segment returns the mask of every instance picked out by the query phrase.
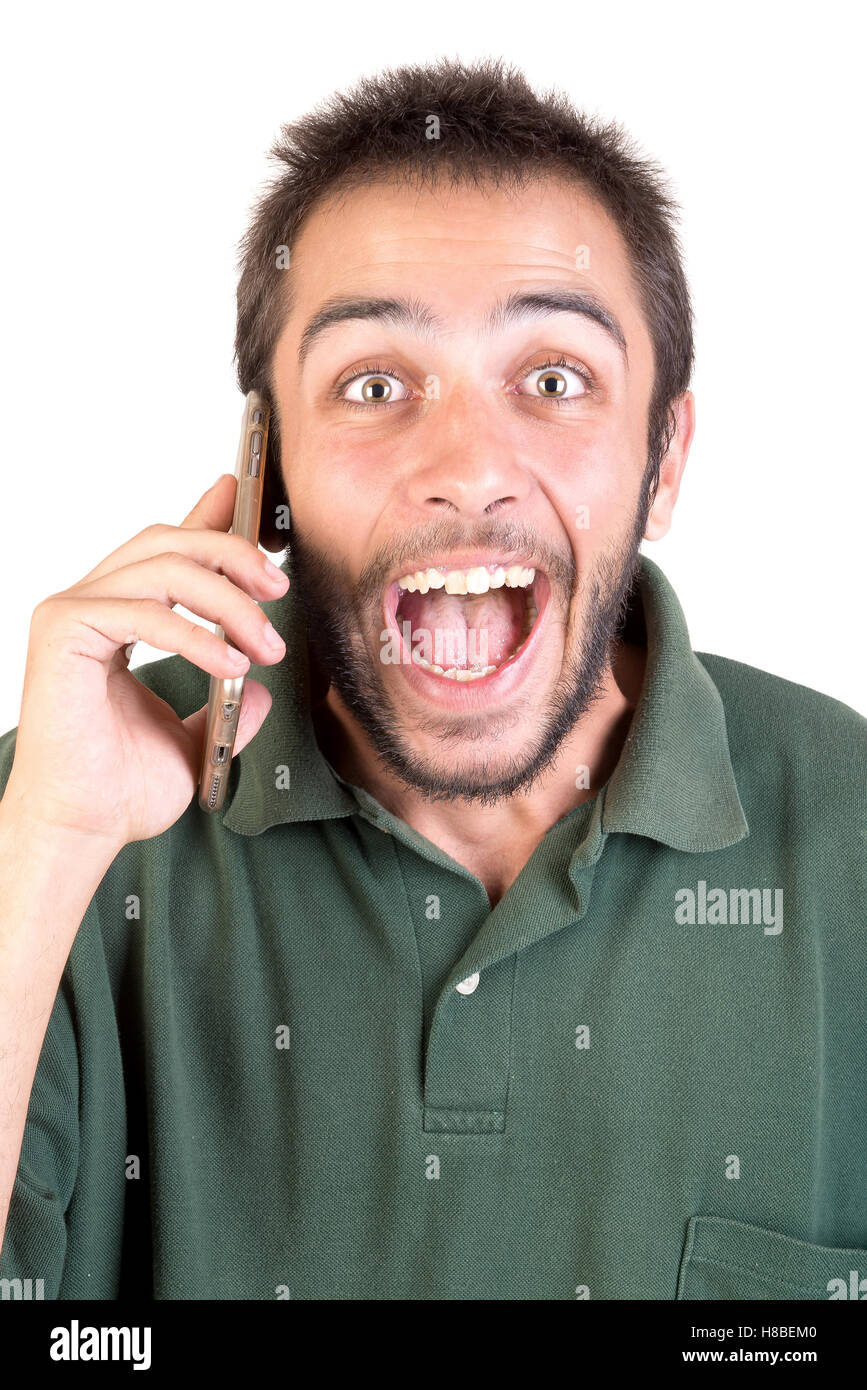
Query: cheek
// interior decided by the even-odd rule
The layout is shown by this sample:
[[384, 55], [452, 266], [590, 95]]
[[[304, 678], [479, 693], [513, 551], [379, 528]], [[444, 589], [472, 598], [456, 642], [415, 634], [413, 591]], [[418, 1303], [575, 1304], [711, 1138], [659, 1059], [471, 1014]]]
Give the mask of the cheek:
[[363, 557], [378, 516], [384, 504], [387, 470], [361, 441], [322, 432], [308, 430], [297, 432], [292, 440], [284, 442], [282, 450], [282, 470], [292, 509], [293, 524], [322, 547], [349, 561]]
[[583, 432], [579, 440], [566, 438], [553, 444], [547, 454], [544, 466], [538, 474], [561, 519], [575, 554], [586, 562], [631, 528], [645, 463], [624, 437], [613, 438], [608, 431]]

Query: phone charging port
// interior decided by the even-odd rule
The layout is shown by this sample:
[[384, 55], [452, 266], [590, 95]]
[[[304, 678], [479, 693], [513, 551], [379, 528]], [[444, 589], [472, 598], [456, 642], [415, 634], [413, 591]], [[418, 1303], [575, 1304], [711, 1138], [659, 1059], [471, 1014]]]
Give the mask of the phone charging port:
[[225, 744], [220, 745], [216, 745], [213, 752], [212, 760], [213, 764], [218, 766], [223, 765], [227, 762], [228, 758], [229, 746]]

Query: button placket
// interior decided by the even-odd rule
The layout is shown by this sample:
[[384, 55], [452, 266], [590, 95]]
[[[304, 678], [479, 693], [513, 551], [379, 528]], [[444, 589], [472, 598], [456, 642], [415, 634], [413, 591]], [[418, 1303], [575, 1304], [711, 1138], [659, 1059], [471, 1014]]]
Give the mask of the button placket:
[[510, 1072], [513, 992], [517, 957], [513, 955], [445, 987], [438, 1001], [427, 1050], [424, 1089], [424, 1130], [443, 1133], [486, 1133], [502, 1131], [505, 1127]]
[[588, 811], [585, 833], [577, 848], [565, 825], [536, 856], [539, 875], [517, 881], [488, 918], [454, 970], [437, 1002], [427, 1049], [424, 1084], [424, 1129], [441, 1132], [480, 1133], [505, 1130], [510, 1074], [514, 989], [519, 954], [542, 938], [582, 920], [587, 911], [594, 875], [607, 837], [601, 830], [601, 798]]

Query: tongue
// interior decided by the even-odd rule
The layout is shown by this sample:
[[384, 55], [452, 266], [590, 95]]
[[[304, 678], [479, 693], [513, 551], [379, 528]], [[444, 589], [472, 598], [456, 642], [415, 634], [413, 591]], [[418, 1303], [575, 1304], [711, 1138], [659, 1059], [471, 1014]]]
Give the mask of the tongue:
[[498, 666], [510, 656], [522, 640], [527, 598], [522, 590], [503, 587], [481, 595], [449, 595], [443, 590], [432, 590], [427, 594], [403, 593], [397, 611], [398, 625], [410, 622], [414, 651], [425, 660], [444, 669], [481, 669], [490, 665]]

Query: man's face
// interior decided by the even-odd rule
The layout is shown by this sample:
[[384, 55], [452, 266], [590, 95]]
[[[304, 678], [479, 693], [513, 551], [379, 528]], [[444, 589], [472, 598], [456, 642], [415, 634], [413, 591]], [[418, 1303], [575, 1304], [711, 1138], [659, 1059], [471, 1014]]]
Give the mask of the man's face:
[[546, 178], [523, 189], [417, 189], [381, 183], [324, 203], [305, 223], [291, 255], [292, 308], [274, 353], [273, 382], [281, 428], [283, 476], [291, 507], [295, 583], [314, 641], [342, 706], [362, 727], [392, 773], [433, 798], [460, 795], [488, 803], [527, 787], [547, 765], [599, 690], [644, 528], [643, 489], [654, 359], [624, 245], [609, 215], [576, 186]]

